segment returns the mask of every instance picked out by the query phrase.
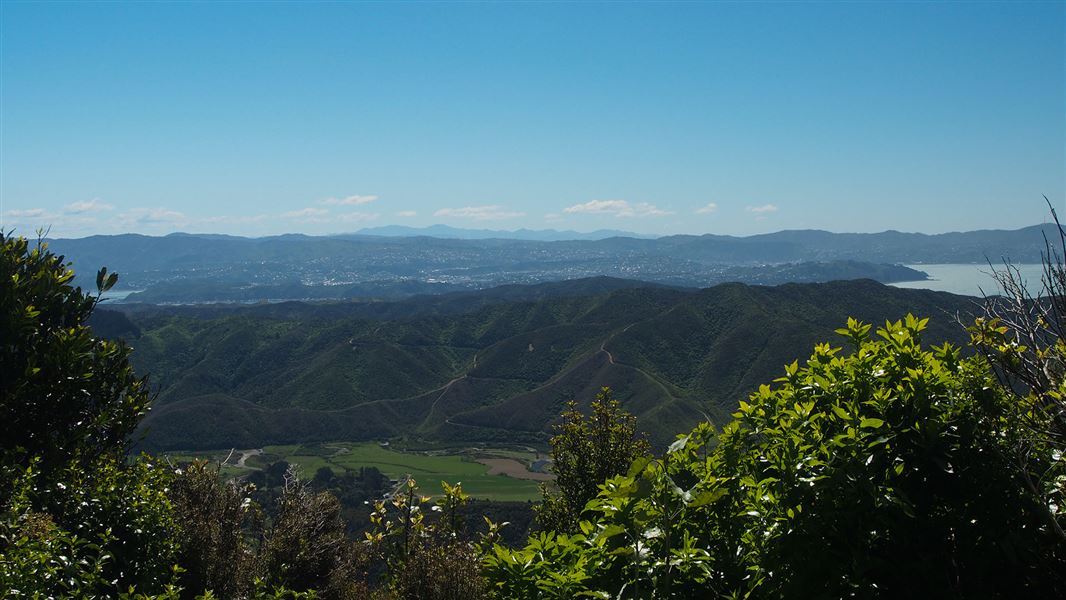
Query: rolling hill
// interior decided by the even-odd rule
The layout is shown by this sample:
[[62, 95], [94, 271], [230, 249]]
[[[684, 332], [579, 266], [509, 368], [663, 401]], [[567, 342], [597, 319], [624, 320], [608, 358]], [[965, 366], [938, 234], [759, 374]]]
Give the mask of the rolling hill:
[[912, 313], [932, 317], [926, 340], [963, 342], [966, 334], [953, 320], [953, 314], [972, 311], [972, 298], [920, 290], [897, 289], [866, 280], [770, 287], [729, 284], [698, 290], [651, 286], [604, 278], [407, 300], [402, 302], [308, 304], [298, 303], [245, 307], [131, 307], [118, 317], [106, 310], [93, 319], [100, 333], [125, 336], [134, 347], [133, 362], [139, 372], [150, 373], [159, 397], [145, 423], [147, 448], [208, 448], [326, 440], [368, 440], [404, 435], [442, 442], [501, 441], [543, 443], [565, 401], [574, 398], [587, 403], [601, 386], [610, 386], [658, 445], [706, 417], [720, 423], [751, 390], [781, 374], [783, 364], [807, 357], [815, 343], [835, 341], [833, 332], [850, 315], [875, 324]]

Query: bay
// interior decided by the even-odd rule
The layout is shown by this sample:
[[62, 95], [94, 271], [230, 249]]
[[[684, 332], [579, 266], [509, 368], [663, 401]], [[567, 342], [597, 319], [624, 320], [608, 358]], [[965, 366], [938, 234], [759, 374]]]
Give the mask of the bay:
[[133, 293], [142, 291], [144, 290], [132, 289], [116, 290], [112, 289], [102, 293], [100, 298], [103, 300], [109, 300], [115, 302], [121, 302], [128, 296]]
[[[926, 272], [931, 279], [922, 281], [897, 282], [890, 284], [896, 287], [915, 289], [927, 289], [971, 296], [982, 296], [982, 290], [984, 294], [993, 295], [999, 293], [998, 285], [991, 275], [993, 269], [987, 264], [908, 264], [907, 267]], [[1043, 264], [1017, 264], [1012, 266], [1017, 269], [1028, 290], [1034, 295], [1040, 291]], [[996, 270], [1004, 270], [1004, 265], [994, 265]]]

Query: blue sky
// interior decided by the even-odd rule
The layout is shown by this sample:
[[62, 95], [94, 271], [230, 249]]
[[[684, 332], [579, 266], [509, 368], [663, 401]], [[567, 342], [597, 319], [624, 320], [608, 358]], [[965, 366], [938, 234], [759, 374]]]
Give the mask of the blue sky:
[[0, 210], [4, 229], [27, 233], [46, 225], [59, 237], [131, 231], [155, 234], [184, 231], [261, 235], [284, 232], [335, 233], [388, 224], [492, 228], [621, 229], [646, 233], [751, 233], [789, 229], [944, 231], [1020, 227], [1045, 221], [1044, 194], [1066, 210], [1066, 3], [690, 3], [681, 4], [509, 3], [5, 3], [0, 6]]

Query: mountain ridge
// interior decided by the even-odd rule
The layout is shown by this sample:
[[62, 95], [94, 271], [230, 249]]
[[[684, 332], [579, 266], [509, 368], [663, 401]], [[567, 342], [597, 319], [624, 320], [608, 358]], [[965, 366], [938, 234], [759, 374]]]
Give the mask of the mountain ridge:
[[583, 258], [601, 257], [607, 252], [637, 253], [706, 263], [745, 264], [798, 262], [808, 260], [857, 260], [876, 263], [984, 262], [986, 258], [1010, 257], [1017, 262], [1039, 262], [1044, 232], [1053, 232], [1052, 225], [1037, 225], [1016, 230], [989, 230], [932, 234], [887, 232], [873, 233], [836, 233], [813, 230], [791, 230], [741, 237], [712, 234], [667, 236], [651, 239], [611, 237], [594, 240], [541, 241], [496, 239], [469, 240], [431, 237], [331, 236], [307, 236], [295, 234], [257, 238], [179, 233], [161, 237], [129, 234], [49, 239], [53, 250], [93, 270], [110, 261], [114, 270], [160, 269], [169, 266], [191, 264], [208, 268], [212, 265], [261, 261], [312, 260], [337, 259], [383, 265], [381, 257], [397, 253], [414, 255], [437, 251], [456, 253], [453, 259], [494, 254], [505, 248], [515, 256], [502, 262], [546, 260], [537, 256], [546, 251], [559, 253], [557, 260], [581, 254]]
[[[367, 319], [357, 311], [346, 317], [335, 309], [316, 319], [313, 305], [288, 314], [235, 309], [197, 319], [195, 309], [128, 309], [126, 331], [135, 331], [133, 360], [138, 372], [151, 373], [160, 396], [148, 419], [145, 446], [159, 448], [225, 447], [339, 439], [378, 439], [402, 435], [451, 444], [508, 440], [543, 445], [564, 403], [572, 398], [586, 403], [601, 386], [612, 386], [646, 432], [660, 445], [707, 416], [721, 424], [752, 389], [775, 378], [784, 364], [804, 358], [850, 315], [877, 324], [913, 313], [932, 317], [928, 341], [964, 343], [966, 335], [953, 316], [973, 309], [972, 298], [922, 290], [904, 290], [861, 280], [814, 284], [790, 284], [774, 287], [727, 284], [699, 290], [658, 287], [626, 287], [587, 296], [553, 295], [470, 305], [469, 312], [393, 314], [387, 319]], [[210, 428], [189, 420], [210, 420]]]

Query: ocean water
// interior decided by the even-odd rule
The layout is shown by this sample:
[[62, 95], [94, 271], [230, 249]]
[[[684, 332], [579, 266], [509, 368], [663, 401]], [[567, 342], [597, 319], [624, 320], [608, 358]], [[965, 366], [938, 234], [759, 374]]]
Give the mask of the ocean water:
[[129, 295], [133, 293], [142, 291], [144, 290], [136, 290], [132, 289], [128, 290], [117, 290], [111, 289], [101, 295], [102, 300], [109, 300], [113, 302], [121, 302]]
[[[999, 288], [991, 274], [991, 269], [988, 264], [907, 264], [908, 267], [928, 273], [931, 279], [926, 281], [899, 282], [890, 284], [896, 287], [918, 289], [927, 289], [971, 296], [982, 296], [982, 289], [985, 294], [992, 295], [999, 293]], [[1028, 290], [1035, 295], [1040, 291], [1043, 266], [1039, 264], [1018, 264], [1013, 266], [1017, 268]], [[993, 264], [997, 270], [1002, 270], [1004, 266]]]

